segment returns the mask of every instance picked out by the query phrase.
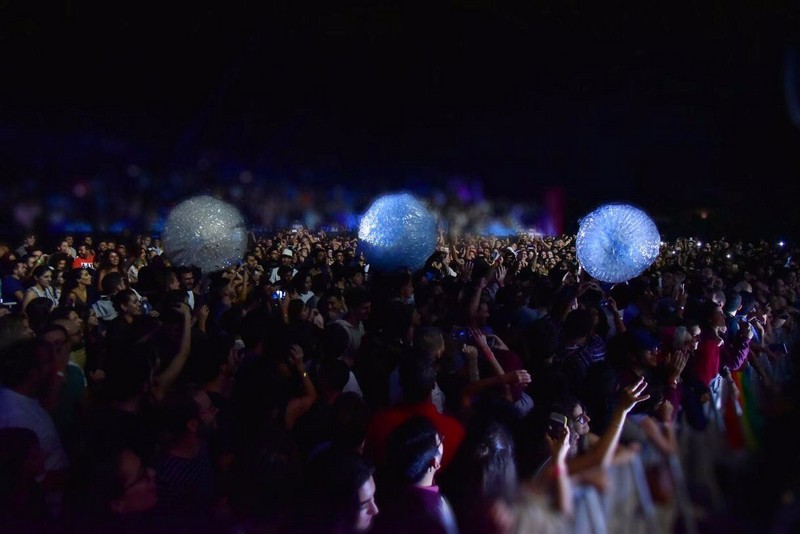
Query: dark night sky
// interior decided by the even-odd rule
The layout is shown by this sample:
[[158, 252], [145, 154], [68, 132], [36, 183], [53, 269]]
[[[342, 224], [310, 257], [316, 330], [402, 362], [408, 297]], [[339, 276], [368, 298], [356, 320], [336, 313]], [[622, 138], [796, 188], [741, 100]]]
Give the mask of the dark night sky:
[[[308, 168], [349, 179], [380, 176], [390, 185], [414, 174], [461, 175], [483, 179], [489, 194], [537, 199], [543, 185], [562, 185], [566, 193], [568, 215], [574, 219], [604, 200], [637, 202], [659, 218], [700, 225], [708, 233], [770, 237], [796, 234], [796, 179], [800, 165], [800, 131], [790, 123], [784, 91], [784, 55], [798, 25], [788, 2], [699, 2], [689, 3], [631, 2], [634, 7], [614, 8], [599, 2], [523, 2], [518, 6], [476, 0], [459, 2], [326, 2], [321, 6], [291, 2], [226, 2], [146, 9], [139, 3], [97, 3], [3, 2], [0, 6], [0, 44], [4, 50], [0, 139], [6, 179], [26, 175], [31, 159], [42, 158], [40, 141], [94, 134], [121, 139], [139, 148], [154, 168], [167, 169], [192, 161], [209, 146], [228, 151], [244, 162], [263, 161], [284, 169]], [[691, 214], [708, 207], [712, 216], [702, 222]]]

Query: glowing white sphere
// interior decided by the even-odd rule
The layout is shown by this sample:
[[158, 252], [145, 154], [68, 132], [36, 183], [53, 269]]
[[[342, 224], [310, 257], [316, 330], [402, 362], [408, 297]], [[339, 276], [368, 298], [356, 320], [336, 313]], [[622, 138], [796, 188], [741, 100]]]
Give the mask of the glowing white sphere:
[[361, 220], [359, 227], [359, 247], [363, 250], [369, 267], [385, 271], [407, 268], [413, 271], [422, 267], [427, 259], [436, 250], [437, 236], [437, 226], [435, 217], [424, 203], [407, 193], [398, 193], [381, 196], [373, 202]]
[[593, 211], [580, 220], [580, 225], [576, 240], [576, 255], [583, 268], [592, 276], [601, 281], [612, 283], [627, 281], [639, 275], [653, 263], [658, 256], [661, 241], [657, 226], [643, 210], [624, 204], [606, 204]]
[[205, 273], [221, 270], [236, 264], [245, 254], [247, 243], [247, 233], [244, 220], [237, 208], [230, 204], [207, 195], [203, 195], [188, 199], [175, 206], [168, 216], [162, 236], [165, 254], [175, 266], [192, 265], [199, 267]]

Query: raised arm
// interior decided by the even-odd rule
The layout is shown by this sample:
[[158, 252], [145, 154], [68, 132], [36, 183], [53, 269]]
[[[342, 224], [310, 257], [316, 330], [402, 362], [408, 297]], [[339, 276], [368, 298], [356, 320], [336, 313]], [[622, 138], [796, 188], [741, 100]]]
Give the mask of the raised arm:
[[191, 350], [191, 338], [192, 316], [191, 311], [187, 303], [180, 302], [173, 308], [180, 312], [183, 318], [183, 328], [180, 346], [178, 352], [164, 371], [158, 375], [156, 386], [154, 389], [154, 395], [157, 401], [161, 401], [179, 376], [185, 365]]
[[622, 390], [619, 402], [613, 411], [609, 425], [594, 448], [585, 454], [577, 456], [567, 461], [569, 471], [573, 474], [594, 467], [601, 467], [606, 468], [610, 466], [614, 456], [615, 450], [618, 444], [624, 422], [629, 411], [638, 403], [648, 399], [650, 395], [644, 395], [643, 392], [647, 385], [642, 377], [638, 382], [631, 385]]

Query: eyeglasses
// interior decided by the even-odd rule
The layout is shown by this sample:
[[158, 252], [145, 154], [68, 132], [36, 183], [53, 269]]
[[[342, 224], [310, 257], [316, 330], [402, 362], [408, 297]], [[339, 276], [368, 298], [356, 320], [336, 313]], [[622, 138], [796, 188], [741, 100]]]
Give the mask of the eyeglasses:
[[580, 424], [587, 424], [589, 420], [589, 419], [586, 413], [585, 412], [581, 414], [572, 418], [573, 421]]

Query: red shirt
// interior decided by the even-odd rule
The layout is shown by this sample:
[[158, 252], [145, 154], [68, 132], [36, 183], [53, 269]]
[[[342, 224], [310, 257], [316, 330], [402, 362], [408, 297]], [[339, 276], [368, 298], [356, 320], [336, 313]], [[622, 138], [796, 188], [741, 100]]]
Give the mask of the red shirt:
[[441, 467], [445, 468], [450, 463], [464, 438], [465, 433], [462, 425], [458, 420], [450, 416], [440, 414], [430, 400], [422, 403], [411, 405], [403, 404], [380, 411], [373, 415], [367, 432], [365, 449], [366, 455], [372, 459], [378, 466], [383, 466], [385, 462], [386, 450], [390, 434], [398, 427], [413, 416], [424, 416], [431, 420], [438, 433], [444, 437], [444, 447]]
[[94, 257], [92, 256], [84, 259], [79, 256], [74, 259], [72, 266], [72, 269], [94, 269]]

